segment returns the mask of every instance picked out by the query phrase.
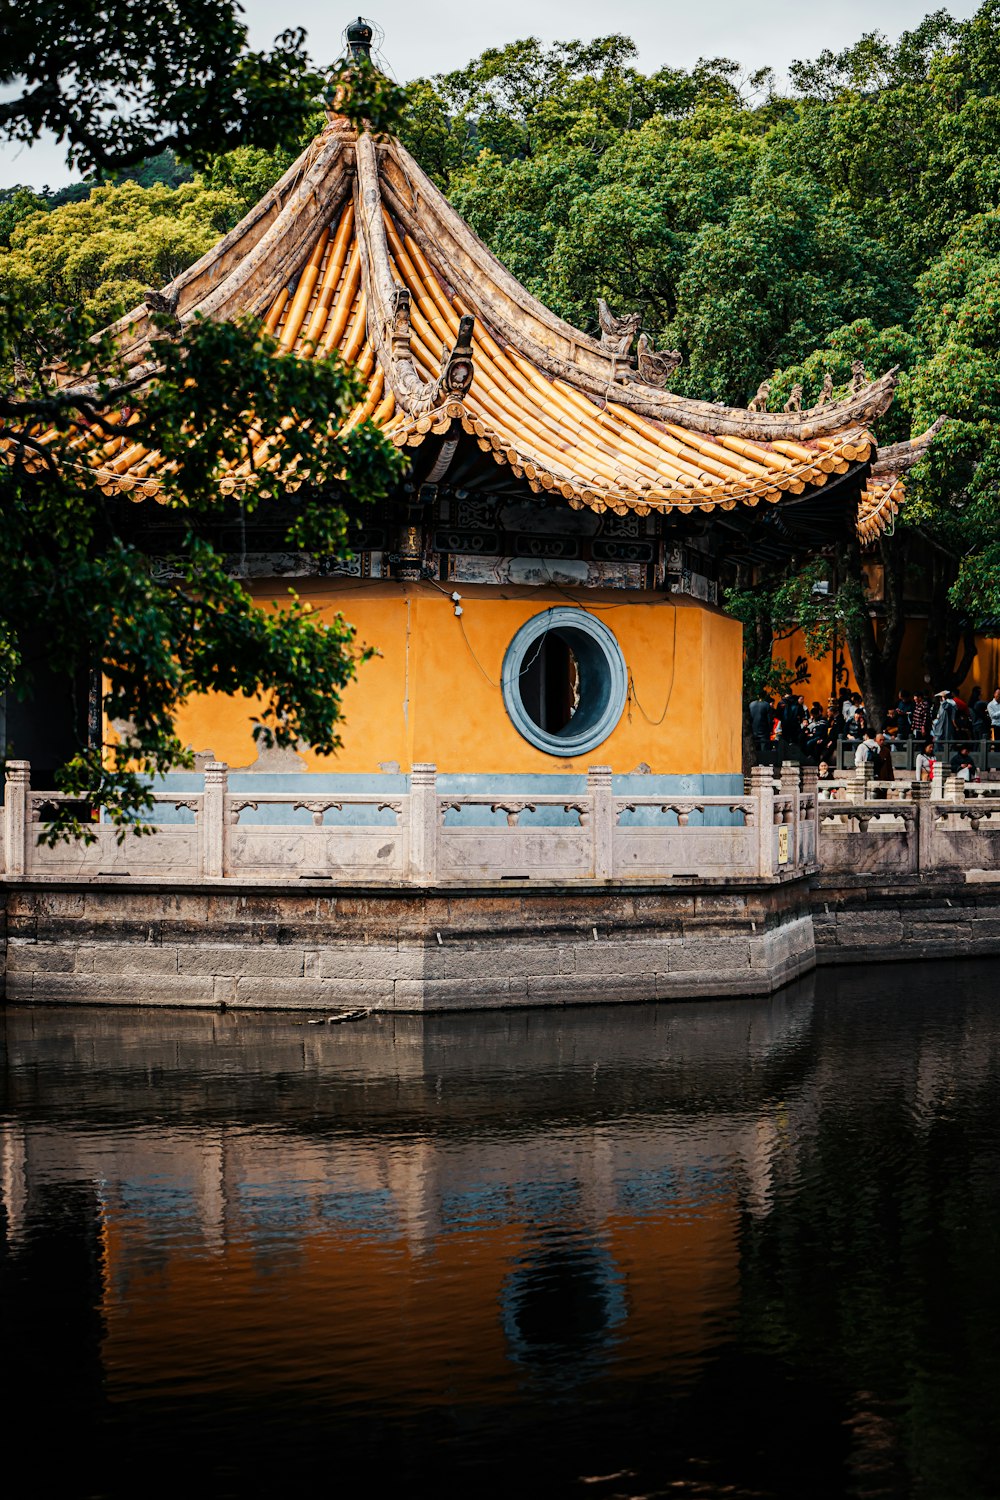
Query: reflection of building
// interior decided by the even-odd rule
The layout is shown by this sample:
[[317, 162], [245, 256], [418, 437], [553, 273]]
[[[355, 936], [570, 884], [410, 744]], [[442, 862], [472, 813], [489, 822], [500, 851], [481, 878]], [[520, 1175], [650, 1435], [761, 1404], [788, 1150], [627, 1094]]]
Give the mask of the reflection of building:
[[[626, 1027], [609, 1025], [607, 1012], [375, 1021], [335, 1034], [280, 1018], [169, 1014], [152, 1032], [141, 1013], [7, 1010], [0, 1140], [0, 1311], [14, 1351], [4, 1415], [53, 1428], [35, 1469], [58, 1448], [96, 1472], [90, 1483], [36, 1484], [44, 1493], [129, 1494], [176, 1494], [203, 1455], [216, 1494], [284, 1493], [263, 1468], [340, 1477], [363, 1463], [367, 1494], [400, 1493], [399, 1473], [431, 1476], [406, 1494], [576, 1495], [580, 1478], [630, 1472], [613, 1494], [910, 1493], [912, 1474], [941, 1473], [936, 1493], [990, 1494], [997, 1365], [989, 1318], [995, 1300], [998, 1013], [981, 964], [951, 968], [952, 992], [918, 969], [829, 972], [779, 1000], [636, 1009]], [[482, 1484], [441, 1484], [442, 1467], [476, 1468], [490, 1467]]]
[[[8, 1242], [17, 1255], [36, 1195], [88, 1180], [101, 1210], [103, 1366], [111, 1390], [136, 1378], [170, 1389], [224, 1360], [231, 1381], [248, 1391], [326, 1381], [346, 1401], [476, 1402], [510, 1400], [526, 1382], [573, 1384], [620, 1360], [634, 1376], [670, 1363], [691, 1372], [711, 1347], [714, 1323], [738, 1296], [738, 1232], [741, 1213], [766, 1210], [772, 1140], [762, 1154], [772, 1056], [784, 1068], [809, 1017], [808, 998], [685, 1010], [680, 1017], [638, 1013], [624, 1036], [584, 1013], [540, 1026], [537, 1018], [369, 1023], [349, 1033], [198, 1015], [172, 1018], [171, 1040], [138, 1045], [138, 1017], [49, 1012], [37, 1033], [33, 1012], [6, 1013], [10, 1071], [34, 1120], [55, 1096], [81, 1101], [65, 1125], [13, 1124], [2, 1136]], [[748, 1110], [744, 1092], [749, 1064], [760, 1096]], [[151, 1094], [139, 1087], [152, 1068], [159, 1083]], [[624, 1098], [633, 1101], [627, 1128], [619, 1120]]]

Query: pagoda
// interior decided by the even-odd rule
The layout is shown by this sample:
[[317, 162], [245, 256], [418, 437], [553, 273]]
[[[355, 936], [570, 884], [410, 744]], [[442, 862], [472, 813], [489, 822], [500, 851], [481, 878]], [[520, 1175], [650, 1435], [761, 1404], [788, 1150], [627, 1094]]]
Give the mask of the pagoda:
[[[720, 609], [720, 587], [736, 570], [804, 554], [858, 533], [868, 541], [892, 521], [902, 489], [890, 462], [879, 466], [872, 426], [893, 401], [894, 374], [869, 381], [859, 366], [848, 394], [803, 411], [799, 391], [781, 411], [769, 411], [766, 381], [747, 410], [686, 398], [669, 389], [680, 356], [653, 350], [634, 317], [600, 305], [600, 337], [579, 331], [542, 306], [491, 254], [403, 146], [331, 115], [325, 128], [255, 208], [209, 253], [121, 320], [114, 330], [134, 377], [155, 369], [156, 313], [168, 308], [179, 321], [257, 316], [285, 353], [308, 359], [337, 354], [360, 374], [364, 394], [346, 424], [376, 423], [409, 460], [399, 490], [355, 522], [348, 559], [335, 561], [277, 550], [260, 511], [231, 562], [262, 602], [292, 586], [322, 615], [343, 614], [377, 653], [346, 692], [342, 750], [333, 763], [310, 751], [258, 753], [245, 703], [201, 697], [183, 709], [178, 729], [200, 758], [258, 774], [324, 777], [323, 786], [372, 787], [430, 764], [458, 790], [570, 790], [597, 761], [627, 790], [640, 775], [646, 790], [729, 794], [741, 788], [741, 627]], [[158, 504], [160, 458], [137, 443], [94, 458], [96, 483], [136, 503], [135, 524], [150, 552], [170, 557], [170, 511]], [[231, 515], [260, 470], [282, 461], [263, 450], [221, 480], [220, 517]], [[348, 31], [355, 56], [367, 54], [371, 31], [361, 21]]]

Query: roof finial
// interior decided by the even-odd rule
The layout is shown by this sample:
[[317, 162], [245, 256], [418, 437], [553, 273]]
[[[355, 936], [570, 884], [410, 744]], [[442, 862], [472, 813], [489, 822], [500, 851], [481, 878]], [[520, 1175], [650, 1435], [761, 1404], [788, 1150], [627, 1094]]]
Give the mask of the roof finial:
[[350, 60], [358, 62], [371, 62], [371, 44], [373, 36], [373, 28], [363, 17], [359, 16], [356, 21], [351, 22], [346, 28], [345, 34], [347, 46], [347, 54]]

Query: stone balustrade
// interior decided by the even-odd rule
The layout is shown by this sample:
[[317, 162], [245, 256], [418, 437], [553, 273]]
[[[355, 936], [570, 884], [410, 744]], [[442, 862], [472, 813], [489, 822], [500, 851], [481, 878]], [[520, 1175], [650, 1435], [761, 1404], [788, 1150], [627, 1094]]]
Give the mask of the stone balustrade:
[[1000, 784], [968, 783], [957, 777], [936, 778], [934, 782], [903, 780], [880, 782], [861, 775], [823, 785], [820, 792], [818, 822], [818, 862], [823, 872], [908, 876], [961, 871], [986, 873], [1000, 870]]
[[153, 793], [153, 837], [120, 836], [112, 823], [94, 821], [86, 838], [47, 845], [38, 837], [61, 794], [32, 790], [27, 762], [7, 765], [3, 816], [2, 867], [5, 880], [89, 881], [98, 878], [194, 883], [206, 881], [278, 883], [307, 880], [398, 886], [683, 880], [714, 882], [779, 881], [809, 872], [919, 876], [927, 872], [1000, 871], [1000, 784], [967, 784], [959, 780], [877, 782], [861, 775], [817, 786], [815, 770], [785, 765], [777, 782], [768, 767], [755, 768], [741, 796], [619, 794], [608, 767], [591, 767], [582, 792], [441, 792], [435, 766], [419, 765], [393, 792], [321, 792], [305, 791], [230, 790], [227, 766], [210, 762], [200, 791]]
[[781, 881], [814, 868], [818, 844], [815, 772], [787, 766], [776, 783], [768, 767], [755, 769], [742, 795], [617, 794], [610, 767], [591, 767], [582, 793], [441, 792], [434, 765], [415, 765], [405, 790], [388, 792], [230, 791], [227, 766], [212, 762], [205, 768], [203, 790], [153, 792], [153, 837], [120, 836], [112, 824], [94, 820], [84, 838], [47, 844], [38, 838], [61, 794], [31, 789], [29, 764], [15, 761], [6, 766], [2, 869], [6, 880], [88, 881], [103, 878], [180, 883], [211, 881], [277, 882], [329, 879], [340, 884], [431, 885], [557, 881], [599, 882], [633, 880]]

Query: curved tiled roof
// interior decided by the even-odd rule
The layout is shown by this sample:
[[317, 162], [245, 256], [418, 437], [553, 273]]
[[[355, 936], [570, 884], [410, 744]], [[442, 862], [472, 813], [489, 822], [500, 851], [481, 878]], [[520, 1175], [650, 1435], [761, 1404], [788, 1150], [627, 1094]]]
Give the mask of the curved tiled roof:
[[892, 527], [905, 498], [905, 475], [927, 452], [931, 444], [948, 420], [942, 416], [921, 434], [909, 440], [878, 449], [870, 474], [863, 489], [859, 506], [857, 529], [862, 542], [871, 542], [884, 531]]
[[[889, 374], [850, 398], [802, 413], [753, 413], [679, 397], [621, 373], [622, 359], [539, 304], [486, 249], [398, 142], [379, 144], [333, 120], [284, 178], [223, 241], [161, 292], [182, 322], [196, 314], [224, 319], [245, 311], [259, 315], [285, 352], [309, 359], [336, 351], [359, 371], [365, 391], [346, 426], [372, 419], [400, 449], [435, 444], [447, 464], [446, 446], [463, 439], [539, 493], [559, 495], [572, 507], [624, 512], [734, 510], [815, 492], [869, 463], [876, 448], [869, 424], [888, 408], [895, 384]], [[159, 492], [162, 462], [155, 452], [117, 440], [94, 452], [84, 434], [79, 452], [105, 490], [145, 497]], [[154, 328], [148, 306], [136, 309], [114, 327], [134, 376], [155, 371]], [[225, 493], [253, 483], [255, 470], [281, 467], [281, 446], [262, 444], [220, 483]], [[858, 516], [860, 534], [873, 537], [891, 518], [883, 490], [870, 485]]]

